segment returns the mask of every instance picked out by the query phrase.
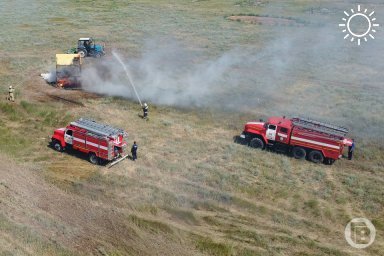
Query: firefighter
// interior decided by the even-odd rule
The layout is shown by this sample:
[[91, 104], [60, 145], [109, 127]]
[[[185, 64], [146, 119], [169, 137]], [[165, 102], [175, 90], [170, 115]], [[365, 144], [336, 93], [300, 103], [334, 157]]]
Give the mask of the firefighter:
[[143, 110], [143, 119], [147, 119], [148, 117], [148, 107], [147, 103], [144, 103], [142, 108]]
[[120, 155], [118, 147], [115, 146], [114, 149], [115, 157], [120, 157]]
[[136, 141], [134, 141], [134, 145], [133, 143], [131, 150], [132, 155], [132, 159], [134, 162], [137, 158], [137, 154], [138, 144], [137, 146]]
[[11, 86], [13, 85], [9, 86], [9, 101], [15, 102], [13, 101], [15, 101], [14, 94], [15, 89]]
[[355, 147], [354, 139], [352, 139], [352, 144], [349, 146], [348, 151], [348, 160], [352, 160]]

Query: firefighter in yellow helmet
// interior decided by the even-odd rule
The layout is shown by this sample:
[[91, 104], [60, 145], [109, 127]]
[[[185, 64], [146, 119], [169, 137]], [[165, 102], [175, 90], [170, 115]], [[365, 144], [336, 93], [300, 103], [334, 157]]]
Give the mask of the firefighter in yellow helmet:
[[13, 101], [15, 101], [14, 94], [15, 89], [11, 86], [13, 85], [9, 86], [9, 101], [15, 102]]

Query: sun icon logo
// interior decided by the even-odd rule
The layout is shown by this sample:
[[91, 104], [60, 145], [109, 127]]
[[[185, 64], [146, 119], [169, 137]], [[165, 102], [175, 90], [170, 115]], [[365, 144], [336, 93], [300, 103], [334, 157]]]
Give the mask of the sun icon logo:
[[357, 44], [360, 45], [362, 38], [366, 43], [369, 37], [375, 40], [375, 37], [371, 34], [376, 33], [375, 27], [379, 27], [379, 23], [375, 23], [376, 18], [372, 16], [376, 13], [373, 11], [368, 14], [368, 9], [362, 10], [359, 4], [357, 10], [351, 9], [351, 14], [344, 10], [345, 17], [341, 19], [345, 22], [338, 25], [343, 28], [343, 33], [347, 33], [345, 34], [344, 39], [350, 39], [351, 43], [357, 41]]

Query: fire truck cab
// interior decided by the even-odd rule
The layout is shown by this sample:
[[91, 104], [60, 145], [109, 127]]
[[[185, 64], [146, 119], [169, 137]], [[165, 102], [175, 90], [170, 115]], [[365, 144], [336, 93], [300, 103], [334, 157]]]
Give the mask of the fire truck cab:
[[60, 128], [55, 130], [51, 140], [52, 145], [57, 151], [61, 151], [71, 149], [79, 151], [88, 154], [89, 161], [94, 164], [98, 164], [100, 160], [111, 161], [127, 155], [126, 149], [127, 145], [126, 141], [127, 137], [127, 133], [123, 130], [104, 124], [97, 123], [93, 120], [84, 118], [80, 118], [79, 120], [72, 122], [65, 128]]
[[268, 148], [280, 152], [290, 153], [297, 159], [307, 159], [316, 163], [323, 162], [327, 164], [331, 164], [336, 160], [342, 157], [344, 147], [352, 144], [352, 140], [344, 136], [349, 132], [346, 128], [305, 118], [301, 118], [297, 117], [289, 119], [284, 117], [270, 117], [267, 122], [261, 122], [251, 121], [246, 124], [243, 132], [240, 136], [250, 147], [263, 149]]

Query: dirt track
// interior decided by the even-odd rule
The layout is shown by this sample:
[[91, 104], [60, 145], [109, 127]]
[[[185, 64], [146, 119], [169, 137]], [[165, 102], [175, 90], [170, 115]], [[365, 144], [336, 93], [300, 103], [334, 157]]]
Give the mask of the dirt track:
[[[95, 205], [80, 198], [66, 193], [47, 183], [40, 177], [37, 170], [30, 170], [29, 168], [18, 166], [8, 159], [1, 157], [2, 162], [8, 163], [1, 170], [2, 184], [0, 192], [3, 199], [2, 204], [3, 213], [13, 222], [24, 225], [48, 239], [56, 240], [70, 248], [75, 247], [82, 248], [90, 252], [95, 243], [89, 244], [94, 234], [105, 232], [113, 237], [113, 232], [107, 231], [116, 223], [121, 219], [116, 212], [112, 211], [102, 206]], [[124, 239], [129, 239], [128, 233]], [[97, 226], [92, 223], [98, 222]]]

